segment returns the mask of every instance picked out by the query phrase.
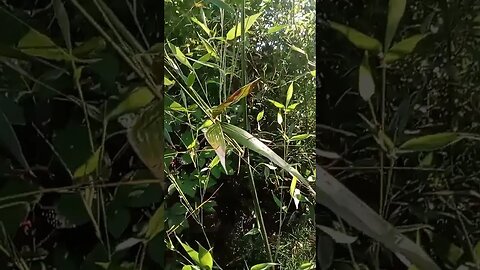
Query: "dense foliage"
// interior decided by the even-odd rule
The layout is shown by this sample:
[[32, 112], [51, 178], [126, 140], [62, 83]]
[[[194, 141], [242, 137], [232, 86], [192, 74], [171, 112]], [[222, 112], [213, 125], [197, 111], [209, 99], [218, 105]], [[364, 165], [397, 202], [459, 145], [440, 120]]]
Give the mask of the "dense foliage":
[[[317, 65], [319, 80], [317, 112], [317, 143], [320, 165], [344, 184], [381, 216], [424, 249], [437, 265], [425, 269], [479, 269], [480, 255], [479, 213], [478, 142], [479, 125], [478, 116], [478, 29], [480, 5], [478, 1], [415, 1], [411, 0], [369, 1], [324, 1], [317, 2], [320, 11], [317, 15]], [[375, 231], [382, 231], [382, 226], [378, 227], [374, 217], [363, 219], [369, 224], [358, 232], [359, 223], [349, 222], [353, 227], [343, 224], [334, 214], [346, 217], [343, 211], [331, 212], [320, 206], [316, 214], [319, 225], [335, 229], [335, 234], [322, 227], [318, 236], [319, 263], [320, 269], [392, 269], [417, 269], [411, 264], [415, 254], [413, 244], [402, 250], [395, 244], [379, 238], [374, 241], [366, 236], [375, 237]], [[346, 203], [344, 209], [357, 207]], [[427, 257], [422, 257], [423, 262], [427, 264]]]

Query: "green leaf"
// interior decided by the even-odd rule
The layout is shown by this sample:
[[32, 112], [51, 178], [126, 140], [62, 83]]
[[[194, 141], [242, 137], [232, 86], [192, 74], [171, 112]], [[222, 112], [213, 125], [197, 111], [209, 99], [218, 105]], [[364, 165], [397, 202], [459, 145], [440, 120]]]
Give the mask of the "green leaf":
[[292, 175], [292, 177], [295, 176], [300, 182], [306, 186], [311, 194], [315, 194], [315, 192], [306, 179], [294, 168], [278, 155], [271, 149], [258, 139], [246, 131], [240, 128], [230, 124], [222, 123], [222, 127], [224, 131], [231, 139], [235, 140], [238, 144], [242, 145], [259, 154], [267, 158], [274, 163]]
[[209, 61], [212, 56], [212, 54], [211, 53], [207, 53], [198, 59], [198, 61], [193, 64], [193, 68], [196, 69], [200, 68], [202, 65], [207, 66], [209, 66], [205, 63]]
[[259, 263], [261, 264], [257, 264], [251, 267], [250, 270], [266, 270], [272, 268], [272, 267], [280, 264], [276, 263]]
[[218, 7], [227, 11], [233, 14], [235, 13], [235, 10], [229, 5], [228, 4], [221, 0], [205, 0], [208, 2], [213, 4]]
[[270, 27], [267, 31], [268, 34], [271, 34], [282, 30], [286, 28], [288, 26], [286, 25], [275, 25], [277, 26]]
[[311, 134], [298, 134], [300, 135], [295, 135], [290, 138], [290, 141], [297, 141], [304, 140], [308, 138], [315, 136]]
[[30, 167], [23, 153], [22, 148], [14, 130], [9, 120], [6, 116], [1, 107], [0, 110], [0, 144], [7, 149], [18, 162], [27, 170], [31, 172]]
[[155, 97], [152, 92], [148, 87], [143, 86], [141, 87], [137, 87], [108, 114], [107, 118], [110, 119], [119, 116], [123, 114], [134, 112], [146, 106], [151, 103], [151, 102]]
[[276, 101], [269, 99], [267, 100], [274, 105], [276, 107], [280, 109], [284, 109], [285, 107], [284, 105]]
[[[236, 38], [241, 36], [242, 32], [242, 29], [241, 22], [235, 26], [230, 29], [227, 33], [227, 37], [226, 35], [227, 40], [232, 40]], [[251, 15], [245, 18], [245, 34], [251, 28], [258, 18], [262, 13], [262, 12]]]
[[44, 58], [49, 60], [53, 60], [57, 61], [64, 60], [68, 61], [75, 60], [75, 58], [67, 53], [64, 49], [58, 46], [47, 36], [42, 34], [34, 29], [30, 29], [30, 31], [18, 42], [17, 49], [24, 53], [32, 56]]
[[285, 107], [288, 107], [290, 102], [293, 95], [293, 90], [294, 90], [293, 86], [293, 82], [292, 82], [289, 87], [287, 91], [287, 93]]
[[286, 110], [288, 112], [295, 109], [300, 103], [294, 103], [290, 105], [289, 105]]
[[297, 184], [297, 178], [294, 176], [293, 176], [290, 187], [289, 192], [292, 198], [296, 197], [295, 196], [295, 192]]
[[303, 50], [293, 45], [290, 45], [290, 46], [293, 50], [298, 52], [302, 54], [307, 56], [306, 52]]
[[445, 133], [440, 133], [429, 135], [427, 135], [411, 139], [402, 144], [399, 148], [400, 150], [417, 151], [433, 151], [447, 146], [451, 144], [456, 142], [462, 138], [458, 133], [452, 132], [443, 132]]
[[135, 152], [156, 178], [159, 179], [159, 183], [164, 189], [165, 187], [163, 168], [164, 143], [163, 134], [164, 129], [163, 122], [164, 122], [163, 115], [163, 102], [155, 101], [143, 112], [133, 127], [128, 130], [127, 135], [128, 141], [135, 151]]
[[226, 166], [225, 160], [226, 150], [226, 144], [222, 128], [219, 122], [217, 122], [210, 126], [205, 133], [205, 136], [208, 142], [212, 147], [215, 151], [220, 160], [220, 162], [223, 168], [227, 171]]
[[281, 113], [280, 110], [277, 114], [277, 122], [280, 126], [283, 122], [283, 118]]
[[422, 34], [418, 34], [405, 39], [393, 45], [391, 49], [387, 52], [384, 58], [384, 62], [387, 63], [391, 63], [413, 52], [417, 45], [421, 40], [427, 36], [427, 35]]
[[200, 266], [204, 267], [208, 270], [211, 270], [213, 267], [213, 258], [210, 252], [204, 248], [204, 247], [199, 244], [199, 250], [198, 255], [200, 263]]
[[255, 79], [255, 80], [251, 82], [237, 90], [226, 99], [223, 103], [218, 106], [214, 107], [212, 110], [212, 117], [214, 118], [220, 114], [224, 111], [231, 105], [236, 103], [249, 94], [253, 91], [254, 86], [258, 83], [259, 79]]
[[175, 58], [181, 62], [183, 64], [191, 69], [192, 69], [192, 67], [188, 60], [181, 50], [176, 46], [170, 43], [168, 43], [172, 53], [174, 54]]
[[403, 235], [375, 211], [337, 180], [317, 164], [316, 167], [317, 171], [316, 192], [316, 202], [325, 206], [358, 230], [383, 244], [388, 249], [401, 254], [421, 269], [441, 270], [439, 267], [420, 246], [407, 237]]
[[191, 17], [191, 20], [198, 25], [199, 25], [209, 36], [211, 31], [208, 27], [208, 26], [201, 22], [196, 18], [195, 17]]
[[61, 31], [66, 45], [69, 52], [72, 48], [72, 44], [70, 34], [70, 26], [69, 17], [63, 4], [62, 0], [54, 0], [53, 2], [53, 6], [56, 19]]
[[187, 87], [190, 88], [192, 87], [195, 82], [195, 74], [192, 70], [192, 72], [190, 72], [187, 78]]
[[375, 92], [375, 84], [368, 62], [368, 53], [366, 50], [365, 53], [362, 64], [359, 67], [359, 92], [361, 97], [366, 101], [370, 100], [370, 99]]
[[258, 122], [262, 120], [264, 116], [264, 110], [263, 110], [259, 112], [256, 117], [256, 121]]
[[350, 236], [344, 233], [322, 225], [317, 225], [317, 229], [318, 228], [331, 237], [336, 243], [343, 244], [351, 244], [357, 240], [357, 237]]
[[385, 39], [385, 48], [389, 48], [397, 30], [399, 23], [404, 13], [406, 6], [406, 0], [390, 0], [388, 6], [388, 14], [386, 30]]
[[164, 203], [162, 203], [149, 220], [145, 236], [148, 241], [152, 240], [155, 236], [165, 229], [165, 207]]
[[382, 50], [382, 46], [379, 41], [360, 32], [354, 29], [344, 25], [334, 22], [330, 22], [331, 27], [344, 35], [351, 42], [358, 48], [361, 49], [375, 52], [379, 52]]
[[200, 265], [199, 254], [194, 250], [187, 244], [182, 242], [178, 237], [177, 235], [176, 237], [177, 239], [189, 256], [196, 264]]
[[101, 148], [100, 148], [95, 151], [95, 152], [86, 162], [75, 170], [73, 176], [75, 179], [78, 178], [82, 178], [96, 171], [97, 168], [100, 161], [100, 152]]

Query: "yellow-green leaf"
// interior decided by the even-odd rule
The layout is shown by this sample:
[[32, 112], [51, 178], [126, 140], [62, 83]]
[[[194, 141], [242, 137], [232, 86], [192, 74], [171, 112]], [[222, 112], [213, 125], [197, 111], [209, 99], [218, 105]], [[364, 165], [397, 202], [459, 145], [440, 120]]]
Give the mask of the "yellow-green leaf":
[[208, 270], [211, 270], [213, 267], [213, 258], [210, 252], [203, 247], [204, 246], [199, 245], [199, 250], [198, 255], [200, 263], [200, 266], [204, 267]]
[[261, 121], [263, 119], [264, 115], [264, 110], [263, 110], [259, 112], [256, 117], [257, 122]]
[[191, 248], [188, 244], [184, 243], [176, 236], [177, 239], [189, 256], [196, 264], [200, 264], [199, 257], [199, 256], [198, 252]]
[[193, 64], [193, 68], [196, 69], [200, 68], [202, 65], [206, 66], [210, 66], [206, 64], [205, 63], [211, 58], [212, 54], [210, 53], [208, 53], [206, 54], [201, 57]]
[[[232, 40], [236, 38], [241, 36], [242, 32], [242, 28], [241, 23], [238, 23], [237, 25], [233, 27], [227, 32], [227, 37], [226, 35], [227, 40]], [[245, 33], [251, 28], [258, 18], [262, 13], [261, 12], [252, 15], [245, 18]]]
[[382, 46], [379, 41], [360, 32], [354, 29], [344, 25], [334, 22], [330, 22], [331, 27], [344, 35], [348, 40], [354, 44], [357, 48], [370, 51], [379, 52], [382, 50]]
[[295, 135], [290, 138], [291, 141], [295, 141], [304, 140], [313, 136], [312, 134], [298, 134], [300, 135]]
[[297, 178], [294, 176], [293, 175], [292, 181], [290, 187], [290, 194], [292, 197], [292, 199], [295, 195], [294, 193], [296, 188], [297, 182]]
[[404, 13], [406, 6], [406, 0], [390, 0], [388, 6], [388, 14], [386, 31], [385, 40], [385, 48], [388, 49], [393, 39], [398, 27], [398, 25]]
[[100, 147], [85, 163], [76, 169], [73, 175], [74, 178], [81, 178], [86, 176], [94, 172], [98, 167], [100, 156]]
[[413, 52], [417, 45], [422, 39], [426, 37], [426, 35], [422, 34], [418, 34], [405, 39], [393, 45], [391, 49], [387, 52], [384, 58], [384, 62], [387, 63], [391, 63]]
[[459, 134], [454, 132], [443, 132], [445, 133], [440, 133], [429, 135], [427, 135], [411, 139], [402, 144], [399, 149], [403, 150], [416, 151], [431, 151], [435, 150], [440, 149], [458, 141], [461, 138]]
[[288, 107], [290, 102], [293, 95], [293, 89], [294, 91], [293, 85], [293, 81], [289, 86], [288, 90], [287, 91], [286, 102], [285, 107]]
[[274, 266], [279, 265], [278, 263], [259, 263], [261, 264], [257, 264], [251, 267], [250, 270], [265, 270], [270, 269]]
[[225, 170], [226, 171], [225, 157], [226, 153], [226, 143], [222, 128], [219, 122], [217, 122], [210, 126], [205, 133], [205, 136], [208, 142], [212, 147], [215, 151], [220, 160], [220, 162]]
[[284, 109], [285, 107], [284, 105], [276, 101], [269, 99], [267, 100], [274, 105], [276, 107], [280, 109]]
[[108, 114], [107, 118], [110, 119], [121, 115], [127, 113], [135, 112], [139, 109], [144, 107], [151, 103], [154, 98], [152, 91], [148, 87], [142, 86], [135, 89]]
[[191, 17], [191, 20], [198, 25], [199, 25], [209, 36], [211, 31], [208, 27], [208, 26], [201, 22], [196, 18], [195, 17]]
[[72, 55], [68, 54], [65, 50], [57, 45], [47, 36], [33, 29], [29, 29], [31, 30], [18, 42], [17, 49], [26, 54], [37, 57], [45, 58], [45, 59], [58, 61], [65, 60], [73, 60], [75, 59]]
[[366, 101], [370, 100], [371, 96], [374, 94], [375, 90], [375, 85], [374, 81], [368, 62], [368, 53], [366, 50], [365, 53], [362, 64], [359, 67], [359, 92], [361, 97]]
[[155, 237], [158, 233], [162, 232], [165, 228], [165, 206], [163, 202], [158, 209], [155, 212], [150, 219], [148, 223], [147, 229], [145, 235], [146, 239], [149, 241]]
[[284, 25], [275, 25], [277, 26], [270, 27], [267, 31], [268, 34], [271, 34], [282, 30], [286, 28], [288, 26]]
[[255, 80], [242, 87], [229, 96], [223, 103], [218, 106], [213, 108], [212, 111], [212, 117], [214, 118], [223, 112], [231, 105], [236, 103], [249, 94], [250, 94], [256, 84], [259, 80], [260, 79], [255, 79]]
[[280, 126], [283, 122], [283, 118], [281, 113], [280, 110], [277, 114], [277, 121]]

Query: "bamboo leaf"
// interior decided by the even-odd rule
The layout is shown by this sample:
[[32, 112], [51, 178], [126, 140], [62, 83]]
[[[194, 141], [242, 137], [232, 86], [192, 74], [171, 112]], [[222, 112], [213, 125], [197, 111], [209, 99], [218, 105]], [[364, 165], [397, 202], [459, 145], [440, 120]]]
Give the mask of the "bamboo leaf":
[[361, 97], [366, 101], [370, 100], [370, 99], [375, 92], [375, 85], [374, 81], [368, 62], [368, 53], [366, 50], [365, 53], [362, 64], [359, 67], [359, 92]]
[[209, 36], [211, 31], [208, 27], [208, 26], [201, 22], [195, 17], [191, 17], [191, 20], [198, 25], [199, 25]]
[[288, 26], [284, 25], [275, 25], [277, 26], [270, 27], [267, 31], [268, 34], [271, 34], [282, 30], [286, 28]]
[[274, 266], [279, 265], [278, 263], [259, 263], [261, 264], [257, 264], [251, 267], [250, 270], [265, 270], [270, 269]]
[[110, 119], [122, 115], [122, 114], [134, 112], [146, 106], [151, 103], [154, 98], [155, 98], [152, 92], [148, 87], [143, 86], [135, 89], [122, 101], [108, 114], [107, 118]]
[[259, 154], [267, 158], [281, 168], [292, 175], [292, 177], [294, 176], [308, 189], [310, 193], [314, 195], [315, 192], [306, 179], [294, 168], [278, 155], [271, 149], [258, 139], [246, 131], [240, 128], [230, 124], [222, 123], [222, 127], [224, 131], [231, 139], [235, 140], [238, 144], [242, 145]]
[[400, 150], [421, 151], [432, 151], [443, 148], [458, 141], [463, 138], [458, 133], [452, 132], [443, 132], [445, 133], [440, 133], [429, 135], [427, 135], [411, 139], [402, 144], [399, 148]]
[[73, 178], [82, 178], [94, 172], [98, 167], [99, 161], [100, 163], [100, 152], [101, 148], [100, 148], [95, 151], [95, 152], [88, 160], [74, 171]]
[[350, 42], [354, 44], [357, 48], [370, 51], [379, 52], [382, 50], [382, 46], [379, 41], [360, 32], [354, 29], [344, 25], [334, 22], [330, 22], [331, 27], [344, 35]]
[[261, 121], [263, 119], [264, 115], [264, 110], [263, 110], [259, 112], [256, 117], [257, 122]]
[[63, 4], [62, 0], [54, 0], [53, 3], [54, 11], [57, 22], [60, 28], [65, 41], [66, 46], [69, 51], [72, 49], [72, 44], [70, 34], [70, 26], [69, 17]]
[[31, 30], [18, 42], [17, 49], [24, 53], [32, 56], [44, 58], [50, 60], [60, 61], [63, 60], [70, 61], [76, 59], [70, 55], [62, 48], [58, 46], [47, 36], [33, 29], [29, 29]]
[[212, 147], [215, 151], [220, 160], [220, 162], [223, 168], [227, 171], [226, 166], [225, 160], [226, 150], [226, 143], [224, 135], [220, 123], [217, 122], [210, 126], [205, 133], [205, 136], [208, 142]]
[[317, 164], [316, 199], [317, 203], [324, 205], [355, 228], [378, 241], [394, 252], [400, 253], [421, 269], [440, 270], [438, 266], [419, 245], [403, 235], [399, 232], [372, 209], [336, 179]]
[[290, 102], [293, 95], [293, 90], [294, 90], [293, 86], [293, 82], [292, 82], [289, 87], [287, 91], [287, 93], [285, 107], [288, 107]]
[[388, 49], [394, 37], [398, 27], [400, 21], [403, 16], [406, 6], [406, 0], [390, 0], [388, 6], [388, 14], [386, 31], [385, 38], [385, 48]]
[[418, 34], [405, 39], [393, 45], [391, 49], [387, 52], [384, 58], [384, 62], [387, 63], [391, 63], [413, 52], [419, 42], [427, 36], [427, 35], [422, 34]]
[[280, 109], [284, 109], [285, 107], [284, 105], [279, 102], [269, 99], [267, 100], [274, 105], [276, 107]]
[[345, 244], [351, 244], [357, 240], [357, 237], [350, 236], [344, 233], [322, 225], [317, 225], [317, 227], [325, 233], [329, 235], [336, 243]]
[[160, 185], [165, 189], [165, 184], [163, 170], [163, 154], [164, 150], [163, 129], [163, 102], [155, 101], [141, 114], [135, 125], [128, 130], [127, 135], [128, 140], [135, 152], [152, 173], [159, 181]]
[[189, 256], [196, 264], [200, 265], [199, 255], [197, 251], [193, 250], [188, 244], [184, 243], [176, 236], [177, 239]]
[[246, 96], [252, 92], [254, 87], [260, 79], [257, 79], [253, 81], [242, 87], [229, 96], [223, 103], [218, 106], [213, 108], [212, 111], [212, 117], [214, 118], [225, 111], [229, 106], [236, 103]]
[[152, 240], [154, 237], [165, 229], [165, 203], [162, 203], [149, 220], [145, 236], [148, 241]]
[[280, 126], [283, 122], [283, 118], [281, 113], [280, 110], [277, 114], [277, 121]]
[[[242, 28], [241, 23], [238, 23], [238, 24], [230, 29], [227, 33], [226, 39], [228, 40], [232, 40], [236, 38], [241, 36], [242, 32]], [[252, 15], [245, 18], [245, 33], [251, 28], [258, 18], [262, 13], [261, 12]]]
[[304, 140], [313, 136], [315, 135], [309, 134], [298, 134], [300, 135], [295, 135], [290, 138], [290, 141], [297, 141]]
[[213, 267], [213, 258], [210, 252], [204, 248], [204, 247], [199, 244], [199, 250], [198, 254], [200, 265], [200, 266], [204, 267], [208, 270], [211, 270]]

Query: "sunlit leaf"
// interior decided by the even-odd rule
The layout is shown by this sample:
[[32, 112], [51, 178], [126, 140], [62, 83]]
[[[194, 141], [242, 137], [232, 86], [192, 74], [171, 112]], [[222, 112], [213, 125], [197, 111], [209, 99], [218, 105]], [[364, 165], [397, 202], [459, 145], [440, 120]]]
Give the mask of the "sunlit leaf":
[[264, 110], [263, 110], [259, 112], [256, 117], [256, 121], [258, 122], [262, 120], [264, 116]]
[[267, 100], [274, 105], [276, 107], [280, 109], [284, 109], [285, 107], [282, 103], [269, 99]]
[[286, 28], [288, 26], [286, 25], [275, 25], [277, 26], [270, 27], [267, 31], [268, 34], [271, 34], [282, 30]]
[[291, 141], [297, 141], [304, 140], [313, 136], [315, 135], [309, 134], [298, 134], [300, 135], [295, 135], [290, 138]]
[[287, 93], [285, 107], [288, 107], [290, 102], [293, 95], [293, 89], [294, 91], [293, 85], [293, 81], [289, 86], [288, 91], [287, 89]]
[[406, 0], [390, 0], [388, 6], [388, 16], [386, 29], [385, 40], [385, 48], [389, 48], [392, 41], [394, 37], [398, 27], [398, 25], [404, 13], [406, 6]]
[[[226, 39], [228, 40], [232, 40], [236, 38], [241, 36], [242, 32], [242, 29], [241, 22], [235, 26], [230, 29], [227, 33]], [[245, 33], [251, 28], [258, 18], [262, 13], [261, 12], [252, 15], [245, 18]]]
[[47, 36], [35, 30], [32, 29], [18, 42], [17, 49], [26, 54], [37, 57], [45, 58], [45, 59], [58, 61], [65, 60], [74, 60], [75, 58], [69, 54], [62, 48], [57, 45]]
[[403, 150], [418, 151], [431, 151], [435, 150], [440, 149], [458, 141], [462, 137], [458, 133], [452, 132], [443, 132], [445, 133], [440, 133], [429, 135], [427, 135], [411, 139], [402, 144], [399, 149]]
[[391, 49], [387, 52], [384, 58], [384, 62], [387, 63], [391, 63], [413, 52], [417, 45], [421, 40], [427, 36], [428, 35], [418, 34], [405, 39], [393, 45]]
[[188, 244], [184, 243], [176, 236], [177, 239], [189, 256], [196, 264], [200, 265], [199, 255], [198, 252], [191, 248]]
[[254, 87], [260, 79], [257, 79], [253, 81], [244, 86], [237, 90], [226, 99], [223, 103], [218, 106], [214, 107], [212, 110], [212, 117], [214, 118], [223, 112], [231, 105], [236, 103], [246, 96], [252, 92]]
[[238, 144], [242, 145], [259, 154], [267, 158], [274, 163], [292, 175], [292, 177], [294, 176], [307, 188], [310, 193], [314, 195], [315, 192], [306, 179], [294, 168], [289, 164], [282, 158], [257, 138], [252, 135], [246, 131], [240, 128], [230, 124], [222, 123], [223, 130], [231, 139], [235, 140]]
[[75, 178], [82, 178], [96, 171], [98, 167], [98, 165], [100, 161], [100, 152], [101, 148], [100, 148], [95, 151], [95, 152], [86, 162], [75, 170], [73, 176]]
[[111, 119], [120, 115], [128, 113], [134, 112], [150, 104], [155, 97], [151, 90], [147, 87], [139, 87], [135, 89], [123, 100], [108, 114], [107, 119]]
[[277, 122], [280, 126], [283, 122], [283, 118], [281, 113], [280, 110], [277, 114]]
[[366, 50], [365, 53], [364, 58], [362, 63], [359, 67], [359, 92], [362, 98], [366, 101], [370, 100], [370, 99], [375, 92], [375, 84], [368, 62], [368, 54]]
[[300, 48], [297, 47], [293, 45], [290, 45], [290, 46], [293, 50], [305, 55], [307, 55], [305, 51]]
[[295, 193], [294, 193], [296, 189], [297, 185], [297, 178], [294, 176], [293, 176], [290, 187], [289, 192], [292, 198], [295, 196]]
[[196, 18], [195, 17], [191, 17], [191, 20], [198, 25], [199, 25], [209, 36], [211, 31], [208, 27], [208, 26], [201, 22]]
[[200, 266], [204, 267], [208, 270], [211, 270], [213, 267], [213, 258], [210, 252], [203, 247], [204, 246], [199, 245], [199, 250], [198, 255], [200, 263]]
[[225, 158], [226, 152], [226, 144], [222, 128], [219, 122], [217, 122], [210, 126], [205, 133], [205, 136], [207, 140], [212, 147], [215, 151], [220, 160], [220, 162], [223, 168], [227, 171], [226, 168]]
[[344, 25], [334, 22], [330, 22], [331, 27], [346, 36], [348, 40], [354, 44], [357, 48], [370, 51], [379, 52], [382, 50], [382, 46], [379, 41], [360, 32], [354, 29]]
[[270, 269], [275, 266], [280, 265], [277, 263], [259, 263], [261, 264], [257, 264], [251, 267], [250, 270], [265, 270]]

